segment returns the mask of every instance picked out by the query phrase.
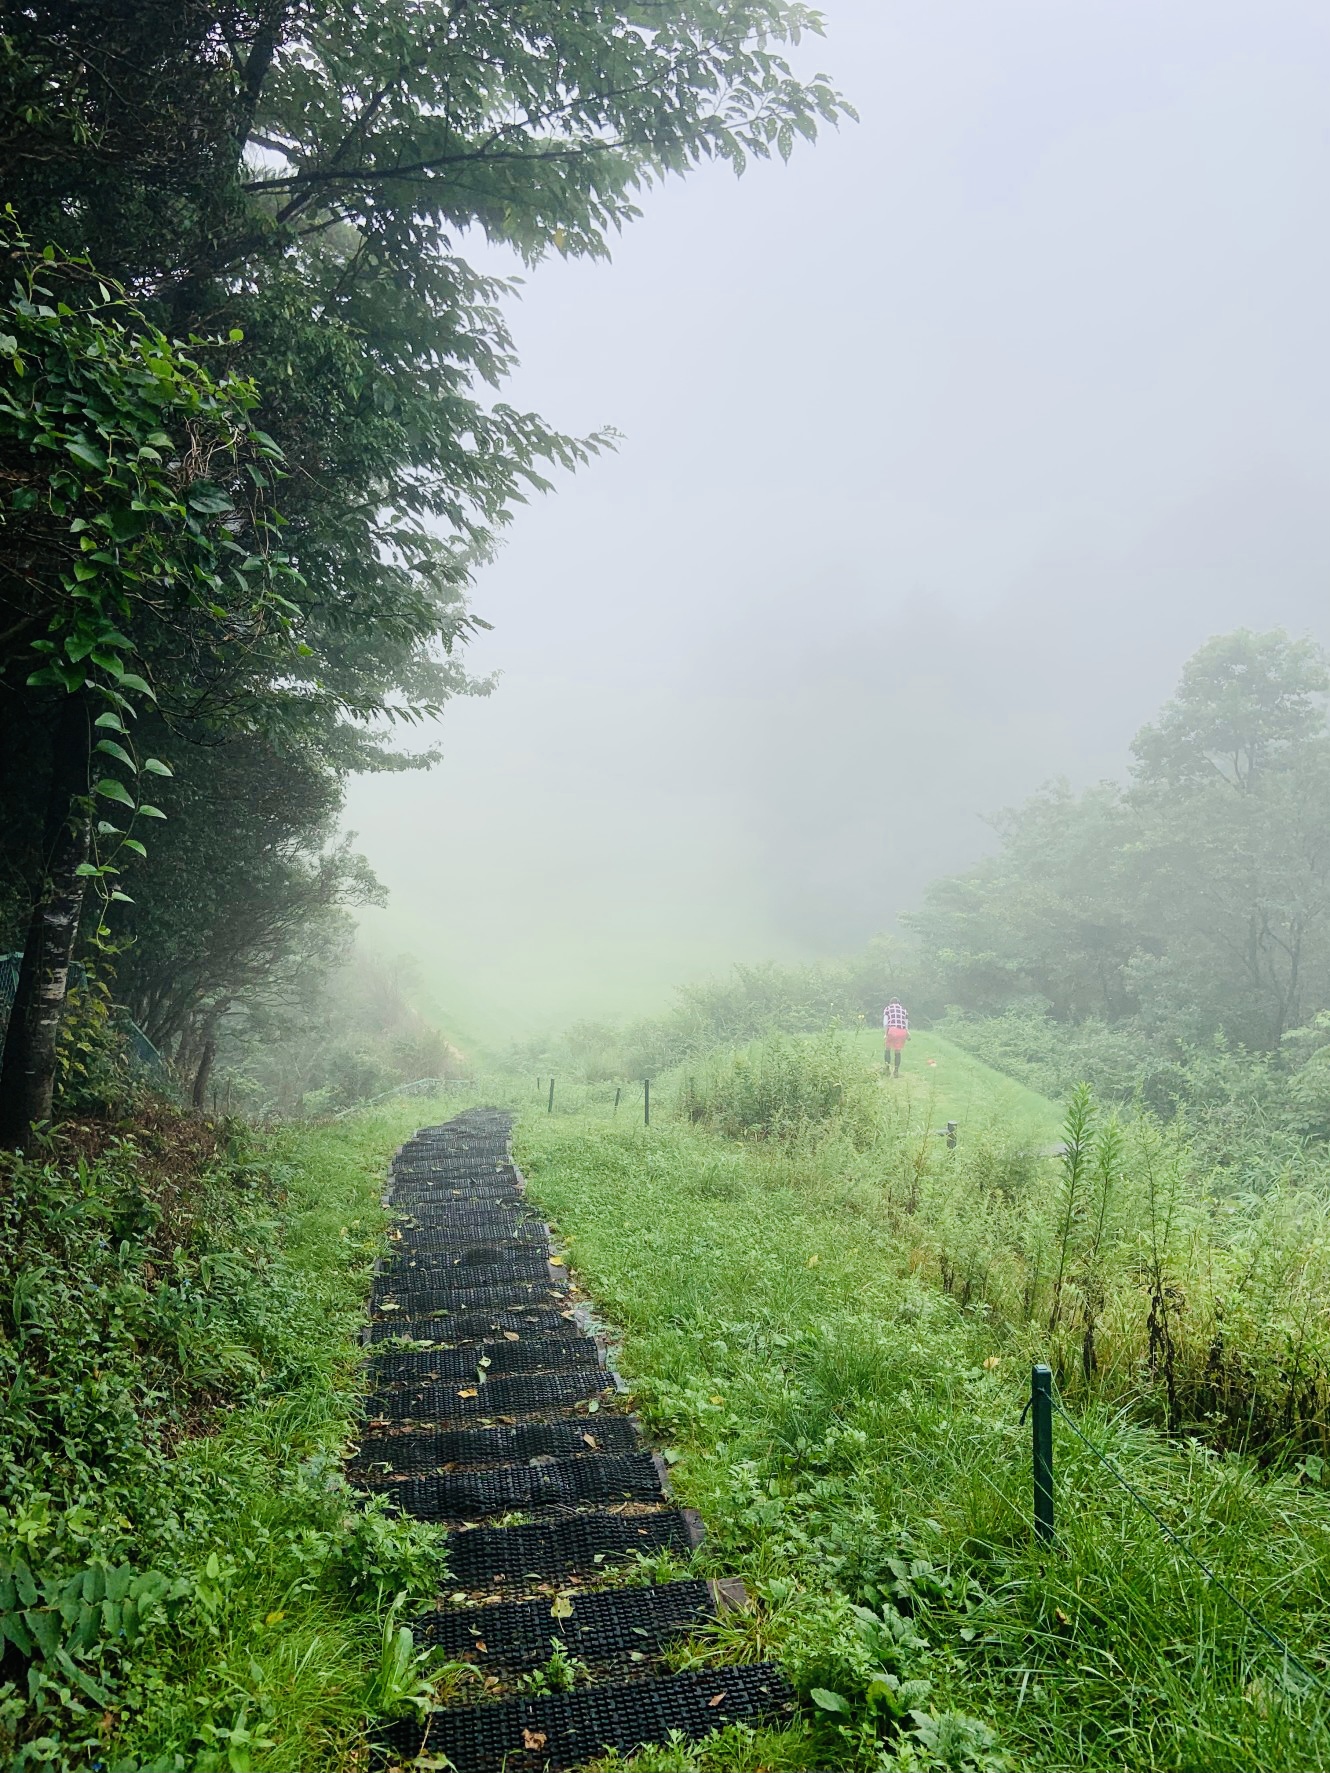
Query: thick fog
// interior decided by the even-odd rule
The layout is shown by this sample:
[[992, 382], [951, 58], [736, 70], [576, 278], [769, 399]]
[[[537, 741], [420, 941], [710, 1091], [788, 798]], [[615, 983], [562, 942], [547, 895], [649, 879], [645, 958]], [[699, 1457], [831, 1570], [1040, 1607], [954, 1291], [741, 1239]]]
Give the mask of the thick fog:
[[523, 362], [508, 397], [570, 430], [616, 425], [621, 446], [525, 509], [475, 589], [475, 608], [495, 625], [471, 650], [473, 668], [502, 673], [491, 697], [452, 705], [440, 729], [446, 760], [432, 772], [358, 783], [347, 816], [393, 900], [363, 924], [368, 943], [420, 957], [438, 1016], [464, 1037], [494, 1039], [590, 1012], [654, 1008], [672, 983], [745, 958], [842, 952], [890, 925], [930, 877], [976, 859], [991, 837], [983, 818], [1058, 773], [1080, 782], [1122, 769], [1129, 736], [1169, 691], [1183, 658], [1209, 634], [1242, 624], [1330, 635], [1327, 369], [1330, 14], [1322, 3], [1128, 0], [825, 0], [828, 37], [797, 52], [844, 88], [863, 119], [737, 181], [719, 167], [649, 193], [610, 265], [541, 266], [510, 316]]

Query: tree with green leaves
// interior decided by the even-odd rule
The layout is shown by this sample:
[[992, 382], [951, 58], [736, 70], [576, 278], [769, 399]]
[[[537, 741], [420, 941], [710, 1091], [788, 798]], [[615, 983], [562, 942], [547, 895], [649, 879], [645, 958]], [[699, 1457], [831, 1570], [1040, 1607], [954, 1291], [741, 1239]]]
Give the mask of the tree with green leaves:
[[1262, 634], [1240, 630], [1208, 640], [1185, 664], [1178, 690], [1156, 721], [1143, 728], [1131, 745], [1139, 783], [1181, 790], [1218, 781], [1249, 792], [1264, 774], [1294, 764], [1302, 747], [1324, 733], [1330, 681], [1330, 665], [1323, 650], [1307, 638], [1293, 639], [1280, 630]]
[[0, 393], [0, 484], [6, 493], [0, 579], [0, 667], [18, 665], [26, 691], [54, 701], [56, 709], [42, 822], [41, 864], [0, 1071], [0, 1140], [11, 1142], [49, 1114], [59, 1019], [87, 884], [96, 881], [108, 902], [126, 898], [116, 882], [126, 855], [147, 853], [137, 830], [162, 812], [139, 791], [143, 776], [169, 776], [169, 763], [136, 750], [132, 723], [155, 693], [136, 667], [147, 650], [187, 645], [196, 656], [223, 655], [270, 628], [285, 633], [290, 607], [280, 588], [295, 578], [277, 546], [271, 497], [276, 449], [255, 424], [253, 385], [184, 353], [79, 260], [61, 259], [52, 247], [37, 256], [13, 230], [4, 242], [17, 281], [0, 308], [0, 352], [8, 371]]
[[1330, 669], [1321, 650], [1308, 641], [1242, 631], [1210, 640], [1184, 667], [1178, 693], [1133, 742], [1135, 765], [1129, 786], [1101, 785], [1078, 795], [1058, 784], [1002, 818], [998, 852], [965, 875], [933, 884], [909, 923], [929, 954], [946, 1000], [985, 1016], [1031, 1002], [1059, 1022], [1134, 1023], [1143, 1039], [1203, 1046], [1222, 1033], [1240, 1050], [1274, 1052], [1286, 1034], [1330, 1000]]
[[[514, 358], [500, 306], [510, 286], [471, 264], [458, 245], [474, 233], [532, 263], [549, 253], [601, 257], [649, 183], [717, 158], [740, 170], [751, 156], [782, 155], [846, 108], [823, 77], [798, 78], [784, 50], [821, 26], [817, 14], [784, 0], [620, 0], [604, 5], [395, 0], [371, 8], [350, 0], [30, 0], [6, 17], [0, 44], [0, 117], [0, 184], [28, 235], [119, 280], [135, 305], [124, 338], [152, 337], [157, 355], [198, 353], [189, 339], [231, 339], [230, 372], [258, 394], [252, 418], [286, 467], [281, 489], [284, 619], [221, 638], [202, 620], [130, 638], [167, 725], [208, 721], [217, 739], [260, 730], [276, 745], [323, 747], [342, 769], [390, 762], [390, 727], [427, 717], [469, 684], [457, 653], [476, 624], [464, 601], [469, 575], [520, 501], [606, 441], [571, 438], [494, 397]], [[69, 747], [43, 735], [50, 804], [88, 798], [81, 777], [59, 760], [77, 751], [77, 718], [62, 699], [59, 672], [76, 667], [63, 631], [31, 623], [12, 633], [0, 669], [5, 694], [37, 700], [34, 724], [74, 733]], [[70, 821], [45, 833], [42, 872], [28, 883], [33, 905], [54, 901], [46, 860]], [[183, 501], [218, 547], [237, 519], [221, 507], [204, 512]], [[41, 1109], [41, 1094], [7, 1083], [8, 1124]], [[50, 969], [42, 1043], [58, 1015], [59, 968]], [[61, 877], [85, 865], [66, 843]], [[243, 555], [272, 562], [271, 540]], [[66, 894], [59, 941], [73, 937]], [[5, 1071], [29, 1069], [16, 1047]]]

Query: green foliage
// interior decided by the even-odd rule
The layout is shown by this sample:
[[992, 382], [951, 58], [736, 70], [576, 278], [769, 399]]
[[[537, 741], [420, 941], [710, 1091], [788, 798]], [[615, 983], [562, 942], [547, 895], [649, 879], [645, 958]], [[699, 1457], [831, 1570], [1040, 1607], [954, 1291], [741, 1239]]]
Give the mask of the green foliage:
[[[31, 680], [0, 711], [0, 744], [18, 743], [35, 761], [31, 779], [5, 784], [0, 816], [19, 836], [0, 881], [0, 914], [21, 928], [44, 892], [49, 847], [41, 838], [54, 697], [92, 667], [108, 675], [118, 717], [152, 689], [196, 795], [228, 741], [265, 753], [272, 776], [292, 757], [295, 799], [312, 755], [336, 797], [349, 770], [429, 763], [392, 750], [392, 728], [431, 717], [452, 695], [476, 690], [458, 655], [479, 624], [464, 601], [471, 574], [521, 502], [610, 442], [609, 432], [576, 439], [494, 397], [515, 361], [501, 307], [513, 286], [468, 264], [457, 243], [481, 236], [531, 262], [549, 253], [602, 257], [647, 184], [707, 162], [783, 156], [848, 109], [822, 76], [797, 77], [784, 50], [822, 27], [817, 13], [787, 0], [678, 0], [639, 6], [436, 9], [407, 0], [367, 8], [359, 1], [121, 0], [102, 8], [39, 0], [8, 17], [0, 49], [0, 112], [21, 123], [0, 133], [0, 186], [27, 238], [53, 246], [1, 333], [11, 346], [13, 445], [4, 480], [18, 489], [0, 553], [0, 673]], [[197, 938], [211, 975], [173, 988], [174, 1036], [196, 1061], [226, 1018], [265, 1021], [255, 955], [275, 946], [279, 962], [301, 958], [302, 930], [285, 894], [250, 894], [265, 940], [237, 945], [218, 894], [209, 927], [189, 923], [200, 898], [159, 879], [142, 922], [172, 938], [145, 963], [165, 978], [184, 931]], [[103, 823], [131, 856], [143, 838], [121, 821], [154, 768], [121, 725], [101, 734]], [[232, 798], [224, 824], [236, 854], [256, 848], [246, 799]], [[296, 824], [292, 845], [314, 873], [321, 823]], [[280, 554], [268, 499], [278, 457], [286, 464]], [[114, 882], [110, 852], [87, 861], [85, 877]], [[36, 570], [28, 546], [34, 524], [46, 558]], [[205, 366], [224, 348], [226, 374]]]
[[205, 1129], [160, 1114], [130, 1137], [88, 1133], [81, 1149], [54, 1142], [35, 1160], [5, 1156], [0, 1204], [0, 1372], [10, 1400], [0, 1433], [0, 1731], [5, 1764], [32, 1770], [85, 1766], [91, 1753], [114, 1767], [293, 1768], [352, 1765], [359, 1727], [373, 1705], [410, 1703], [426, 1675], [414, 1654], [401, 1656], [398, 1596], [428, 1593], [441, 1568], [437, 1530], [393, 1519], [347, 1490], [339, 1465], [358, 1390], [354, 1338], [383, 1224], [376, 1191], [392, 1135], [383, 1121], [263, 1155], [219, 1141]]
[[1323, 733], [1330, 674], [1322, 649], [1308, 639], [1292, 640], [1280, 631], [1261, 634], [1242, 629], [1207, 641], [1185, 665], [1177, 694], [1156, 723], [1144, 727], [1132, 746], [1144, 782], [1176, 787], [1216, 779], [1250, 791], [1261, 775], [1288, 767], [1298, 751]]
[[56, 1104], [61, 1117], [110, 1114], [122, 1115], [130, 1111], [143, 1093], [142, 1081], [132, 1068], [127, 1036], [105, 980], [88, 973], [69, 991], [57, 1049]]
[[[91, 746], [94, 768], [89, 794], [108, 803], [97, 834], [118, 839], [108, 854], [81, 866], [113, 895], [114, 856], [143, 852], [137, 822], [162, 816], [141, 790], [141, 777], [170, 777], [170, 767], [154, 756], [138, 756], [127, 722], [156, 697], [142, 673], [153, 638], [190, 629], [194, 646], [212, 655], [249, 643], [268, 626], [283, 630], [292, 607], [282, 593], [296, 581], [277, 544], [278, 520], [270, 505], [279, 451], [255, 423], [256, 388], [236, 373], [213, 374], [201, 358], [226, 351], [218, 341], [197, 341], [190, 356], [80, 259], [34, 250], [14, 225], [13, 208], [6, 210], [0, 241], [16, 280], [0, 307], [0, 353], [8, 367], [0, 399], [0, 464], [5, 484], [4, 535], [8, 566], [0, 576], [0, 601], [20, 616], [7, 625], [0, 661], [29, 656], [28, 688], [90, 695], [97, 712]], [[121, 805], [130, 811], [128, 828], [113, 824]]]
[[420, 988], [418, 963], [408, 954], [385, 959], [352, 949], [341, 964], [326, 972], [312, 967], [303, 976], [279, 975], [257, 998], [260, 1008], [251, 1027], [239, 1020], [225, 1030], [219, 1056], [218, 1088], [245, 1114], [313, 1116], [342, 1112], [404, 1086], [431, 1079], [458, 1079], [472, 1071], [465, 1059], [414, 1004]]
[[908, 922], [934, 975], [933, 994], [951, 1005], [945, 1025], [957, 1040], [1045, 1091], [1062, 1094], [1083, 1077], [1120, 1102], [1139, 1100], [1159, 1114], [1191, 1110], [1223, 1125], [1221, 1144], [1244, 1145], [1240, 1122], [1262, 1114], [1284, 1157], [1292, 1154], [1290, 1135], [1322, 1136], [1315, 1034], [1299, 1034], [1330, 994], [1330, 855], [1322, 838], [1330, 817], [1329, 666], [1319, 648], [1281, 633], [1237, 633], [1209, 641], [1185, 667], [1177, 695], [1135, 741], [1135, 778], [1127, 789], [1104, 783], [1078, 796], [1056, 784], [999, 820], [999, 852], [964, 875], [935, 883]]
[[[536, 1196], [570, 1236], [578, 1271], [625, 1338], [621, 1363], [640, 1409], [674, 1454], [674, 1489], [709, 1521], [703, 1567], [742, 1575], [756, 1603], [676, 1653], [687, 1665], [775, 1655], [811, 1704], [794, 1728], [647, 1752], [636, 1764], [664, 1773], [821, 1767], [858, 1770], [1106, 1767], [1249, 1769], [1324, 1765], [1330, 1752], [1324, 1704], [1106, 1475], [1091, 1453], [1060, 1427], [1055, 1444], [1059, 1542], [1053, 1554], [1031, 1542], [1028, 1433], [1019, 1423], [1032, 1349], [992, 1304], [946, 1296], [920, 1240], [942, 1208], [972, 1224], [996, 1209], [995, 1127], [982, 1165], [934, 1140], [916, 1213], [907, 1212], [913, 1142], [899, 1125], [854, 1165], [841, 1147], [731, 1141], [682, 1120], [640, 1128], [532, 1113], [519, 1127], [518, 1156]], [[1330, 1628], [1326, 1607], [1330, 1501], [1314, 1459], [1262, 1476], [1242, 1458], [1165, 1440], [1109, 1402], [1088, 1401], [1079, 1419], [1087, 1434], [1250, 1608], [1307, 1660]], [[1073, 1215], [1061, 1314], [1071, 1322], [1072, 1376], [1079, 1372], [1081, 1286], [1106, 1270], [1097, 1204], [1116, 1165], [1155, 1193], [1155, 1221], [1125, 1272], [1156, 1260], [1167, 1285], [1192, 1286], [1207, 1257], [1192, 1250], [1194, 1200], [1175, 1147], [1115, 1157], [1111, 1122], [1082, 1103], [1084, 1211]], [[1063, 1223], [1046, 1175], [1016, 1204], [1050, 1228]], [[1045, 1278], [1037, 1309], [1046, 1325], [1052, 1277]]]
[[859, 1146], [870, 1143], [877, 1129], [877, 1106], [874, 1091], [853, 1048], [839, 1035], [833, 1033], [802, 1040], [775, 1034], [736, 1053], [717, 1056], [688, 1070], [679, 1097], [679, 1108], [690, 1120], [705, 1122], [731, 1137], [773, 1138], [786, 1141], [819, 1136], [834, 1128]]
[[916, 981], [903, 979], [908, 959], [898, 946], [880, 938], [864, 954], [849, 961], [806, 966], [736, 965], [729, 975], [681, 987], [669, 1011], [625, 1025], [582, 1021], [574, 1025], [557, 1042], [531, 1042], [515, 1048], [508, 1059], [512, 1069], [536, 1071], [556, 1067], [560, 1073], [588, 1082], [653, 1076], [722, 1048], [731, 1048], [775, 1034], [815, 1034], [835, 1025], [850, 1029], [880, 1020], [883, 1004], [894, 989], [904, 990]]

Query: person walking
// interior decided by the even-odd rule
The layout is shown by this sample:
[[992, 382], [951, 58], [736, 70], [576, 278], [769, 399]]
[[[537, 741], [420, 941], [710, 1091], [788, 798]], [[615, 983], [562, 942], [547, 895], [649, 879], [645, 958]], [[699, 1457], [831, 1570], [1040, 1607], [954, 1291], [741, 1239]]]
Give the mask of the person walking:
[[889, 1077], [899, 1076], [903, 1049], [909, 1037], [908, 1014], [898, 999], [894, 998], [885, 1007], [883, 1017], [884, 1041], [884, 1057]]

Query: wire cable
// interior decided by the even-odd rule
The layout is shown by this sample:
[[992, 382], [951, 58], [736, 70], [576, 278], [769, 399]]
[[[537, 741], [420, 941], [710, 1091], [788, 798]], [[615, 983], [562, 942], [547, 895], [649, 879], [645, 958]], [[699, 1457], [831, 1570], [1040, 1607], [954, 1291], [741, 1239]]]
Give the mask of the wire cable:
[[1287, 1662], [1296, 1667], [1312, 1686], [1321, 1686], [1321, 1682], [1276, 1634], [1242, 1603], [1228, 1586], [1204, 1560], [1200, 1558], [1141, 1495], [1108, 1458], [1084, 1433], [1055, 1396], [1052, 1400], [1054, 1409], [1076, 1436], [1105, 1467], [1117, 1482], [1160, 1529], [1182, 1552], [1225, 1596], [1240, 1613], [1277, 1649]]

